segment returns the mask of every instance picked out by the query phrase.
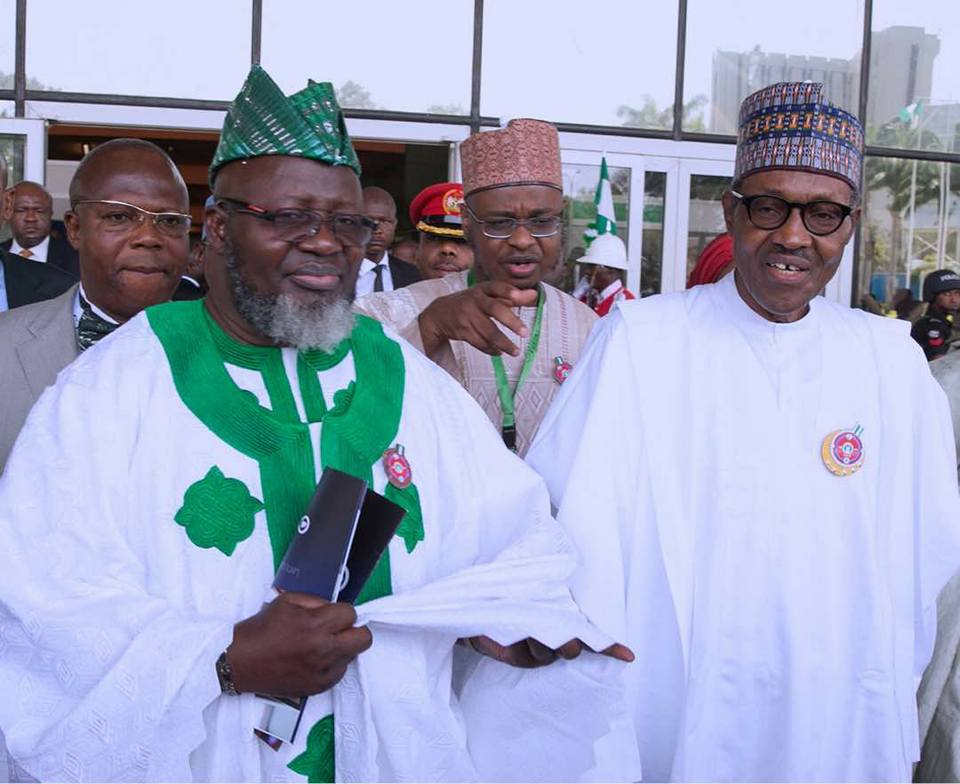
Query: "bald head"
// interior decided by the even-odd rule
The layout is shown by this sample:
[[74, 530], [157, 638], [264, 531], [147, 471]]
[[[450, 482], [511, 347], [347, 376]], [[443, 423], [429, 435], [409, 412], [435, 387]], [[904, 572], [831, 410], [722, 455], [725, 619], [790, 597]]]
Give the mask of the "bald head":
[[9, 190], [6, 197], [6, 209], [9, 219], [13, 236], [15, 240], [21, 248], [30, 249], [43, 242], [50, 234], [52, 215], [52, 198], [43, 186], [36, 182], [22, 181]]
[[127, 320], [145, 308], [170, 299], [187, 264], [189, 221], [158, 220], [157, 213], [185, 214], [189, 212], [188, 192], [182, 177], [170, 158], [157, 146], [141, 140], [123, 139], [103, 143], [87, 154], [78, 168], [70, 185], [71, 209], [64, 216], [70, 242], [78, 250], [81, 279], [87, 299], [119, 321]]
[[169, 178], [183, 193], [183, 210], [189, 206], [187, 190], [184, 180], [170, 157], [160, 147], [146, 140], [127, 138], [121, 138], [108, 141], [97, 146], [85, 156], [78, 167], [70, 184], [69, 193], [71, 207], [84, 200], [110, 198], [103, 195], [104, 181], [117, 171], [135, 174], [138, 167], [145, 166], [160, 175]]

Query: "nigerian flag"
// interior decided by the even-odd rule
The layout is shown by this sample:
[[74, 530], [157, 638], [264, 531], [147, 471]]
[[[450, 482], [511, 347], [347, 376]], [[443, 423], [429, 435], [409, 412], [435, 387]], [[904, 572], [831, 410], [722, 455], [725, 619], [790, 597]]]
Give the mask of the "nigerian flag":
[[916, 128], [918, 127], [923, 108], [922, 101], [917, 101], [903, 108], [899, 113], [898, 117], [901, 122], [910, 126], [910, 128]]
[[588, 244], [598, 235], [617, 233], [612, 191], [606, 159], [602, 157], [601, 164], [600, 177], [593, 200], [596, 207], [596, 218], [594, 223], [590, 224], [584, 234], [585, 239]]

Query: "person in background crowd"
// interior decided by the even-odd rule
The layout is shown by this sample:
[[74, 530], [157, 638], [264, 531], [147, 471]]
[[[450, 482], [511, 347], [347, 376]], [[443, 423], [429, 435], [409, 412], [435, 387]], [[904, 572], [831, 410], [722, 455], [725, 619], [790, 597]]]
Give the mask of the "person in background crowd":
[[[11, 258], [9, 252], [0, 248], [0, 314], [11, 309], [57, 297], [75, 284], [76, 280], [72, 275], [56, 267], [38, 262], [29, 261], [21, 257]], [[0, 213], [5, 214], [9, 211], [7, 207], [11, 193], [6, 188], [8, 169], [5, 157], [0, 152]]]
[[4, 464], [29, 411], [39, 396], [77, 356], [145, 308], [171, 299], [186, 261], [190, 217], [186, 184], [168, 155], [152, 143], [133, 139], [117, 139], [96, 146], [79, 164], [70, 186], [71, 211], [66, 214], [67, 231], [79, 251], [81, 279], [58, 297], [0, 315], [0, 424], [0, 470]]
[[79, 275], [77, 251], [63, 238], [51, 235], [52, 207], [52, 197], [39, 183], [22, 181], [11, 188], [6, 197], [6, 208], [13, 237], [0, 245], [2, 249], [13, 255], [40, 263], [47, 263], [68, 273], [76, 280]]
[[922, 316], [923, 310], [923, 303], [919, 301], [914, 297], [911, 289], [907, 288], [898, 288], [894, 293], [891, 303], [891, 310], [886, 315], [909, 321], [912, 325]]
[[960, 307], [960, 274], [948, 269], [940, 269], [927, 275], [923, 284], [923, 297], [928, 306], [924, 315], [916, 321], [911, 331], [912, 336], [922, 348], [928, 360], [932, 361], [947, 354], [953, 347], [955, 321]]
[[[205, 295], [207, 288], [204, 276], [203, 264], [206, 250], [207, 237], [205, 223], [202, 227], [200, 237], [191, 241], [187, 265], [172, 299], [178, 301], [198, 299]], [[204, 206], [205, 210], [212, 208], [215, 202], [212, 195], [206, 199]]]
[[[371, 233], [361, 194], [359, 164], [330, 84], [313, 82], [288, 99], [258, 65], [229, 109], [209, 174], [217, 205], [208, 211], [207, 297], [149, 309], [71, 365], [37, 403], [0, 479], [1, 636], [16, 652], [0, 657], [0, 726], [15, 764], [42, 781], [327, 781], [528, 780], [553, 762], [526, 749], [573, 749], [581, 767], [590, 765], [592, 742], [608, 733], [620, 691], [615, 679], [598, 678], [615, 662], [587, 654], [524, 691], [522, 672], [504, 681], [501, 664], [456, 645], [471, 675], [462, 698], [453, 688], [452, 663], [456, 640], [488, 632], [504, 642], [496, 651], [508, 663], [536, 666], [558, 658], [553, 648], [577, 638], [620, 659], [631, 656], [583, 621], [564, 584], [576, 560], [552, 519], [542, 481], [507, 450], [463, 389], [426, 358], [350, 308], [356, 274]], [[326, 468], [350, 474], [404, 510], [405, 516], [353, 606], [306, 593], [273, 591], [270, 585]], [[254, 733], [266, 710], [259, 693], [297, 700], [309, 694], [296, 737], [269, 745]], [[170, 198], [184, 211], [187, 195], [178, 176], [164, 199], [148, 200], [143, 190], [113, 194], [152, 210], [133, 232], [157, 245]], [[566, 703], [563, 723], [527, 726], [517, 735], [482, 702], [529, 709], [531, 691], [544, 712]], [[74, 203], [73, 228], [83, 255], [85, 211], [97, 204]], [[134, 183], [161, 160], [144, 157], [135, 180], [113, 163], [107, 175]], [[608, 772], [611, 779], [640, 777], [635, 765]], [[547, 780], [570, 780], [577, 768], [554, 770]], [[135, 269], [154, 267], [141, 252]]]
[[413, 266], [417, 266], [418, 241], [405, 236], [396, 241], [393, 246], [389, 251], [390, 255], [394, 258], [404, 262]]
[[916, 685], [929, 660], [936, 630], [936, 596], [960, 565], [960, 506], [947, 402], [903, 323], [835, 304], [819, 294], [835, 274], [860, 217], [863, 129], [857, 117], [822, 100], [819, 83], [773, 84], [746, 98], [741, 107], [734, 182], [721, 201], [734, 248], [735, 272], [715, 284], [622, 304], [596, 327], [582, 358], [544, 421], [527, 461], [546, 479], [559, 522], [575, 539], [582, 565], [573, 578], [574, 596], [589, 619], [636, 649], [637, 661], [625, 670], [625, 688], [634, 704], [644, 781], [909, 781], [919, 753]]
[[409, 209], [410, 220], [418, 232], [417, 265], [424, 280], [435, 279], [470, 269], [473, 265], [474, 257], [472, 248], [466, 243], [463, 232], [461, 210], [463, 199], [463, 189], [459, 183], [438, 183], [423, 189], [411, 202]]
[[602, 234], [593, 239], [585, 255], [578, 259], [579, 264], [593, 265], [593, 271], [590, 279], [591, 287], [596, 293], [594, 309], [598, 316], [602, 317], [608, 314], [616, 302], [636, 299], [635, 295], [624, 286], [622, 275], [628, 269], [626, 247], [621, 239], [613, 234]]
[[581, 348], [597, 316], [587, 306], [542, 281], [543, 275], [554, 268], [562, 252], [562, 180], [558, 132], [553, 125], [538, 120], [512, 120], [504, 129], [474, 134], [461, 144], [464, 200], [463, 224], [466, 238], [474, 253], [475, 265], [469, 270], [422, 282], [398, 292], [362, 298], [357, 309], [389, 325], [457, 379], [480, 404], [509, 447], [524, 455], [552, 398], [579, 359]]
[[392, 243], [397, 224], [396, 212], [396, 204], [392, 196], [384, 189], [374, 186], [370, 186], [363, 189], [365, 216], [376, 224], [366, 251], [366, 256], [361, 264], [356, 284], [356, 295], [361, 296], [372, 292], [391, 291], [402, 288], [420, 280], [420, 274], [409, 265], [390, 257], [388, 249]]
[[688, 277], [687, 284], [688, 289], [694, 286], [718, 282], [734, 268], [733, 241], [727, 232], [716, 237], [704, 247]]

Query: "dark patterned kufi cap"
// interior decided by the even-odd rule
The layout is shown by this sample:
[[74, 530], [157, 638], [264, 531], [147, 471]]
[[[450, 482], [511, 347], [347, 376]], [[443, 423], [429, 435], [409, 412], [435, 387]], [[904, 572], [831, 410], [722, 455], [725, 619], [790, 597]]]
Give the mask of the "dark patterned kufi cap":
[[755, 172], [776, 169], [795, 169], [830, 175], [842, 179], [855, 189], [860, 187], [864, 139], [863, 126], [854, 115], [822, 99], [823, 84], [810, 82], [790, 82], [771, 85], [751, 94], [741, 103], [735, 173], [735, 182]]
[[360, 175], [360, 165], [347, 132], [343, 115], [330, 82], [310, 82], [304, 89], [287, 98], [262, 67], [254, 65], [241, 90], [228, 110], [217, 149], [209, 169], [211, 186], [219, 169], [228, 162], [269, 155], [284, 155], [302, 157], [337, 166], [348, 166]]

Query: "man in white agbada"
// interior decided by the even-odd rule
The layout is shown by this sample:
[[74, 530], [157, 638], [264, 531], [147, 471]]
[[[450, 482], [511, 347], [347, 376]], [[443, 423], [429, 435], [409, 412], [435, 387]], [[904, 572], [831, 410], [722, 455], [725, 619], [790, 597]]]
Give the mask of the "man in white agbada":
[[748, 97], [742, 105], [735, 180], [722, 201], [735, 246], [736, 274], [684, 293], [619, 304], [594, 330], [583, 357], [543, 423], [527, 461], [545, 477], [559, 518], [579, 546], [584, 565], [574, 577], [573, 594], [590, 619], [638, 653], [625, 675], [633, 705], [644, 780], [797, 780], [908, 781], [918, 753], [916, 688], [934, 642], [936, 594], [960, 564], [960, 505], [947, 404], [904, 324], [835, 305], [818, 295], [835, 273], [859, 215], [862, 128], [855, 117], [820, 100], [821, 84], [777, 84]]
[[[587, 656], [528, 674], [458, 647], [473, 671], [459, 690], [453, 687], [454, 642], [484, 634], [505, 645], [498, 654], [511, 663], [531, 665], [557, 656], [550, 650], [578, 637], [597, 651], [612, 644], [578, 613], [564, 582], [576, 563], [566, 537], [551, 519], [543, 483], [504, 447], [482, 412], [456, 382], [374, 321], [351, 314], [350, 300], [369, 225], [363, 217], [357, 161], [329, 84], [314, 84], [287, 99], [263, 71], [255, 67], [229, 113], [211, 172], [217, 206], [207, 212], [209, 296], [203, 301], [160, 306], [132, 320], [69, 367], [32, 410], [0, 482], [0, 550], [4, 557], [0, 611], [0, 725], [18, 774], [46, 780], [183, 781], [573, 779], [594, 765], [593, 740], [605, 734], [615, 713], [617, 661]], [[271, 579], [325, 466], [359, 476], [407, 511], [400, 528], [354, 608], [303, 594], [274, 594]], [[254, 693], [310, 697], [297, 738], [275, 751], [252, 732], [264, 712]], [[391, 483], [384, 452], [401, 448], [414, 482]], [[636, 775], [626, 767], [607, 775]]]

